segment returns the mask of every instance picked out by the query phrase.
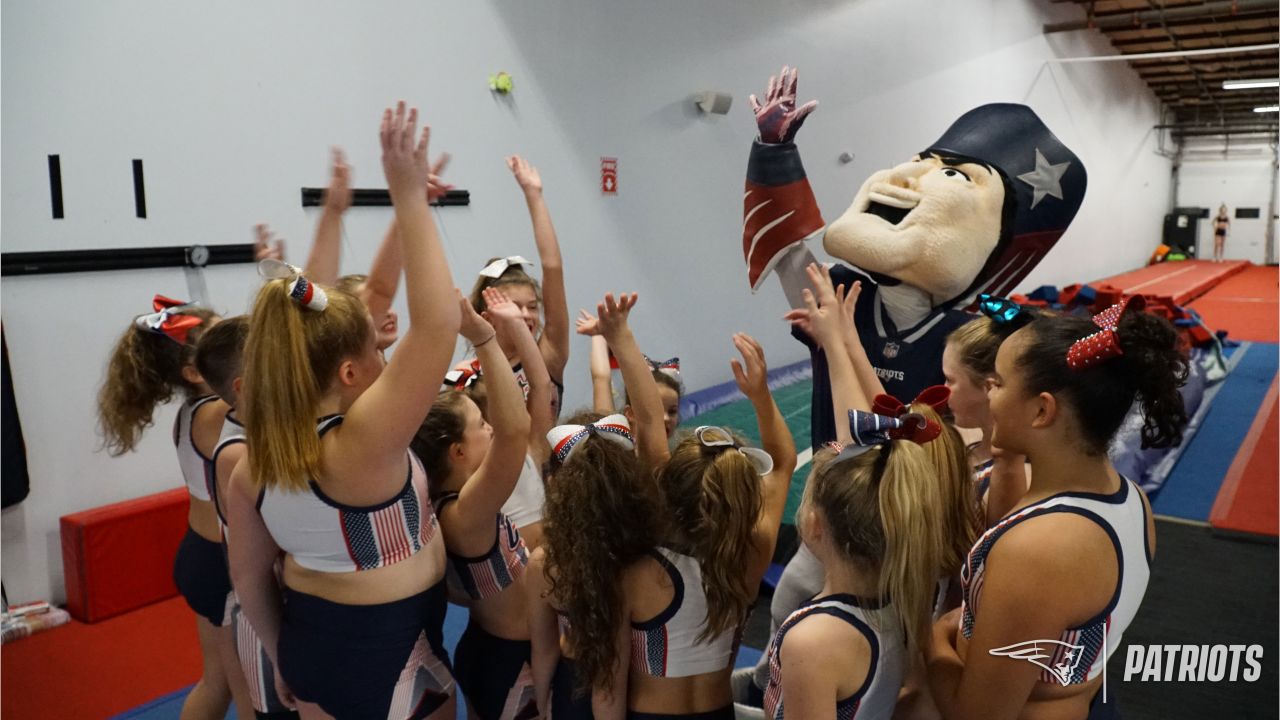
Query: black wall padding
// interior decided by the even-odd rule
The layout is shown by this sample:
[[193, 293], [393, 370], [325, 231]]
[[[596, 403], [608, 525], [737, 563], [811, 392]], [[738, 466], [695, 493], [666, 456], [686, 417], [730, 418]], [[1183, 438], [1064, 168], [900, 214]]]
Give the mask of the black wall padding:
[[0, 475], [0, 507], [7, 508], [24, 500], [29, 495], [29, 479], [25, 447], [16, 405], [8, 357], [7, 342], [0, 328], [0, 350], [2, 350], [2, 391], [0, 401], [0, 434], [2, 438], [0, 449], [0, 464], [2, 468]]

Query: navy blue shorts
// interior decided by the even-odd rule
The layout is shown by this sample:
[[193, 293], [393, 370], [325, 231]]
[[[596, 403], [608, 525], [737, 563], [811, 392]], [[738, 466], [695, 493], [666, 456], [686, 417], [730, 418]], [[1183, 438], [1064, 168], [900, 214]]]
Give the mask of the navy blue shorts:
[[730, 704], [722, 708], [708, 712], [685, 714], [673, 714], [643, 713], [628, 710], [626, 717], [631, 720], [734, 720], [735, 716], [734, 706]]
[[188, 527], [178, 549], [174, 565], [173, 578], [179, 592], [193, 611], [216, 626], [223, 626], [230, 621], [228, 610], [232, 588], [222, 543], [207, 540]]
[[561, 655], [553, 677], [551, 698], [552, 716], [556, 720], [589, 720], [593, 718], [591, 703], [591, 694], [589, 690], [578, 691], [578, 675], [575, 661]]
[[1116, 697], [1112, 694], [1104, 696], [1104, 691], [1100, 688], [1091, 702], [1087, 720], [1121, 720]]
[[443, 581], [420, 594], [393, 602], [374, 605], [345, 605], [284, 587], [285, 601], [277, 655], [283, 680], [298, 699], [316, 704], [338, 719], [424, 718], [446, 703], [452, 694], [454, 683], [441, 642], [444, 609], [446, 604]]
[[530, 642], [499, 638], [487, 632], [472, 617], [455, 650], [454, 674], [472, 712], [482, 720], [506, 720], [537, 716], [536, 700], [530, 667], [531, 647]]

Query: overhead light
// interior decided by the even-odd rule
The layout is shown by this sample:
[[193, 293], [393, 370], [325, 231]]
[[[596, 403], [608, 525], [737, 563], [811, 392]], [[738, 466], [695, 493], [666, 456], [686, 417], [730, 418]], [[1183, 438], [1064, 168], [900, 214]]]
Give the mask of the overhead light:
[[1273, 113], [1280, 112], [1280, 106], [1267, 106], [1263, 107], [1257, 107], [1253, 109], [1253, 112], [1258, 113]]
[[1223, 90], [1233, 90], [1274, 87], [1280, 86], [1280, 79], [1253, 79], [1251, 80], [1232, 80], [1223, 82]]

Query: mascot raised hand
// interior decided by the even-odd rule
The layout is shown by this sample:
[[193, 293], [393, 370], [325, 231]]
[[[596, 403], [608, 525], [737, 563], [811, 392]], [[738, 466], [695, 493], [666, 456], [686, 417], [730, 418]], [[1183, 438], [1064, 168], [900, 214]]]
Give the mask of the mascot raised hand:
[[[770, 81], [764, 100], [750, 97], [759, 132], [750, 154], [744, 197], [743, 251], [753, 292], [776, 272], [792, 308], [804, 307], [800, 292], [808, 283], [804, 267], [815, 260], [805, 241], [822, 234], [824, 251], [847, 264], [832, 267], [832, 281], [850, 286], [857, 279], [864, 285], [853, 318], [868, 355], [888, 394], [909, 399], [929, 385], [942, 384], [941, 357], [947, 334], [971, 317], [965, 310], [982, 293], [1005, 296], [1046, 255], [1070, 224], [1084, 196], [1087, 174], [1079, 158], [1058, 140], [1030, 108], [1015, 104], [986, 104], [961, 115], [939, 139], [898, 166], [873, 173], [858, 190], [848, 208], [826, 227], [801, 163], [794, 137], [818, 102], [796, 107], [797, 71], [786, 67]], [[835, 437], [826, 360], [813, 340], [796, 327], [792, 333], [809, 347], [813, 360], [813, 447]]]

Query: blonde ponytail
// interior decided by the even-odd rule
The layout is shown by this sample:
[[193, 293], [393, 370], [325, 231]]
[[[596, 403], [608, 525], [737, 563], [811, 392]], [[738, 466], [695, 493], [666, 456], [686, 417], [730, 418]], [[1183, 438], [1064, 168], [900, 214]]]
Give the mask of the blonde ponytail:
[[885, 539], [885, 551], [880, 574], [880, 587], [898, 609], [905, 628], [909, 647], [918, 649], [928, 645], [937, 582], [942, 575], [942, 562], [949, 539], [945, 535], [945, 511], [943, 497], [933, 465], [922, 447], [910, 441], [892, 441], [880, 449], [880, 453], [889, 452], [879, 484], [879, 506]]
[[335, 288], [325, 288], [330, 302], [324, 311], [307, 310], [288, 296], [286, 279], [266, 282], [259, 292], [253, 309], [244, 355], [244, 376], [241, 413], [246, 427], [253, 480], [260, 487], [282, 487], [292, 490], [305, 490], [309, 478], [320, 477], [320, 439], [316, 431], [319, 402], [329, 388], [341, 363], [360, 354], [373, 339], [372, 325], [363, 304], [351, 294]]
[[922, 403], [910, 405], [909, 411], [923, 416], [939, 425], [942, 430], [940, 435], [922, 446], [937, 475], [941, 510], [940, 525], [942, 542], [940, 564], [942, 576], [952, 576], [959, 572], [960, 566], [977, 538], [983, 520], [979, 515], [979, 502], [973, 480], [973, 473], [964, 441], [952, 424], [944, 422], [934, 409]]

